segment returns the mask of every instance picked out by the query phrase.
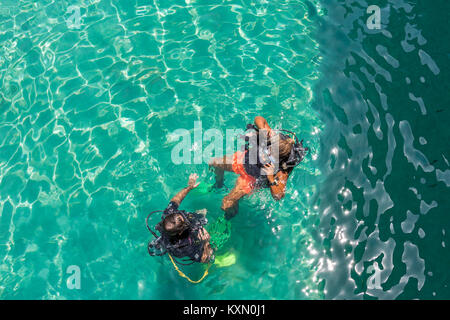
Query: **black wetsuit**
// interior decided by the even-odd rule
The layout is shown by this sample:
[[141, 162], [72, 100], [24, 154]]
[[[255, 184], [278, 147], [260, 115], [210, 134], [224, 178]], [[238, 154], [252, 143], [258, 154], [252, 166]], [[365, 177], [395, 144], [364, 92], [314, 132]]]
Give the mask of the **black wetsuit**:
[[[178, 258], [187, 257], [196, 262], [201, 262], [204, 246], [204, 241], [200, 239], [199, 232], [207, 222], [207, 220], [203, 215], [199, 214], [186, 212], [181, 211], [188, 220], [191, 226], [180, 235], [172, 237], [168, 236], [166, 233], [162, 232], [162, 242], [169, 245], [168, 253]], [[162, 218], [173, 213], [179, 213], [178, 206], [176, 203], [171, 201], [168, 206], [164, 211]]]

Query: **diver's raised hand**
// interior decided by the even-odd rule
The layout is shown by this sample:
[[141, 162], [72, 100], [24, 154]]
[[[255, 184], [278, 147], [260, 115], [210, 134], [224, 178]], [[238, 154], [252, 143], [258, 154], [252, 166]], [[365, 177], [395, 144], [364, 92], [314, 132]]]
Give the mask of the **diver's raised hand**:
[[196, 181], [198, 177], [199, 176], [195, 173], [194, 173], [189, 176], [188, 185], [189, 188], [192, 189], [196, 188], [199, 184], [200, 183], [196, 183]]

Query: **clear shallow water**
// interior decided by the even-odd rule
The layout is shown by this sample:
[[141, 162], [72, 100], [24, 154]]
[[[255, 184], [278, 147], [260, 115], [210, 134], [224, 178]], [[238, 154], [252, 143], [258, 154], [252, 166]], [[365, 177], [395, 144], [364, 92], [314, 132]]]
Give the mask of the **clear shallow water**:
[[[70, 1], [21, 2], [20, 8], [12, 4], [1, 14], [0, 169], [0, 294], [1, 298], [116, 299], [203, 299], [418, 298], [450, 298], [447, 273], [449, 262], [448, 242], [449, 132], [445, 121], [448, 111], [448, 49], [435, 30], [447, 26], [443, 6], [424, 7], [399, 0], [382, 3], [382, 31], [366, 30], [366, 3], [290, 1], [286, 2], [204, 1], [168, 2], [80, 1], [80, 28], [70, 29], [65, 21]], [[145, 250], [149, 235], [143, 223], [148, 211], [164, 208], [171, 197], [184, 185], [190, 172], [197, 172], [205, 182], [212, 179], [206, 164], [173, 166], [170, 155], [177, 142], [172, 132], [181, 127], [193, 131], [194, 121], [201, 120], [203, 128], [242, 128], [260, 113], [273, 125], [296, 131], [313, 151], [291, 177], [285, 200], [274, 204], [266, 190], [240, 202], [240, 213], [233, 221], [231, 241], [221, 250], [235, 253], [237, 262], [229, 267], [212, 269], [206, 281], [194, 286], [177, 276], [167, 259], [150, 258]], [[210, 221], [222, 215], [219, 206], [226, 190], [206, 195], [189, 195], [183, 203], [183, 209], [208, 208]], [[66, 269], [71, 265], [81, 267], [81, 290], [68, 290]], [[366, 288], [377, 262], [381, 288]], [[183, 269], [195, 277], [203, 272], [198, 266]], [[233, 187], [234, 176], [226, 175], [226, 187]]]

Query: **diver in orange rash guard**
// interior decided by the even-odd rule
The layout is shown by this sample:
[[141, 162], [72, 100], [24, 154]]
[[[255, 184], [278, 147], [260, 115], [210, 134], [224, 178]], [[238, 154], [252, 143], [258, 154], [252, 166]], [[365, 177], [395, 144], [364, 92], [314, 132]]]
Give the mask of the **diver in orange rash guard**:
[[[225, 212], [225, 218], [230, 219], [236, 215], [238, 211], [238, 201], [244, 196], [252, 193], [254, 190], [262, 188], [270, 188], [271, 194], [275, 200], [279, 200], [284, 197], [287, 180], [294, 167], [301, 162], [308, 148], [303, 148], [302, 141], [295, 140], [283, 133], [278, 133], [271, 129], [267, 121], [262, 116], [256, 116], [253, 124], [246, 127], [253, 130], [259, 135], [261, 135], [269, 141], [268, 146], [257, 153], [257, 160], [254, 164], [250, 159], [251, 150], [239, 151], [231, 155], [226, 155], [223, 157], [214, 158], [210, 161], [209, 165], [215, 169], [216, 179], [215, 187], [219, 188], [223, 186], [224, 175], [224, 171], [234, 172], [239, 175], [235, 185], [228, 195], [223, 198], [221, 207]], [[271, 154], [277, 152], [270, 145], [270, 141], [277, 141], [278, 145], [278, 157], [272, 157]], [[278, 159], [278, 169], [274, 166], [275, 159]]]

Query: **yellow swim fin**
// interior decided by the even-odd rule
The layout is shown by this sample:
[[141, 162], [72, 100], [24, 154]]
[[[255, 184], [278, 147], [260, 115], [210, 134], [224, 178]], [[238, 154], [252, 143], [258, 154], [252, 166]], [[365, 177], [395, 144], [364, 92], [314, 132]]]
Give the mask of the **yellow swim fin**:
[[226, 253], [220, 256], [216, 256], [214, 264], [218, 267], [227, 267], [232, 265], [236, 263], [236, 257], [234, 253], [228, 252], [230, 253]]

